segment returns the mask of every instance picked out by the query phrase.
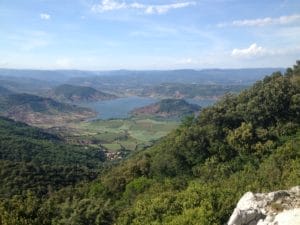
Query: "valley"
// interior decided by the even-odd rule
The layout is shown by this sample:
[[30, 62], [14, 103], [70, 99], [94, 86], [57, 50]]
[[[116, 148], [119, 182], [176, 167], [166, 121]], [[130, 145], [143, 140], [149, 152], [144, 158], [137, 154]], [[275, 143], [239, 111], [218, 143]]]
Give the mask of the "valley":
[[[299, 183], [300, 148], [299, 107], [299, 74], [300, 62], [291, 69], [287, 69], [285, 73], [275, 72], [251, 85], [235, 86], [196, 85], [197, 89], [191, 89], [191, 84], [169, 84], [161, 83], [159, 89], [151, 89], [151, 98], [147, 95], [127, 95], [130, 91], [142, 88], [137, 86], [121, 96], [113, 89], [103, 91], [118, 97], [111, 99], [96, 99], [94, 89], [76, 86], [75, 95], [72, 85], [72, 95], [50, 98], [49, 93], [61, 84], [57, 84], [42, 91], [33, 86], [31, 91], [19, 93], [7, 86], [0, 88], [0, 104], [1, 108], [0, 127], [0, 221], [5, 224], [36, 225], [66, 224], [77, 225], [89, 224], [122, 225], [159, 224], [170, 225], [195, 224], [208, 225], [223, 224], [227, 222], [239, 198], [248, 190], [255, 192], [270, 191], [274, 189], [286, 189]], [[177, 88], [185, 95], [172, 95]]]
[[[90, 103], [82, 103], [85, 107], [90, 106], [99, 111], [97, 116], [89, 119], [85, 121], [65, 123], [63, 126], [49, 127], [48, 131], [62, 136], [66, 141], [70, 143], [91, 146], [113, 153], [121, 154], [122, 158], [133, 151], [139, 151], [151, 146], [157, 141], [179, 126], [181, 120], [188, 116], [194, 115], [195, 112], [199, 113], [200, 106], [196, 105], [190, 105], [186, 102], [182, 100], [162, 100], [163, 106], [170, 113], [160, 112], [152, 112], [151, 114], [135, 113], [143, 108], [136, 108], [137, 106], [152, 107], [154, 103], [147, 105], [147, 104], [155, 101], [155, 99], [135, 97], [131, 97], [113, 100]], [[155, 104], [161, 104], [161, 100], [159, 102]]]
[[97, 146], [110, 152], [123, 151], [126, 153], [143, 149], [152, 145], [156, 141], [165, 136], [179, 125], [179, 121], [171, 121], [173, 120], [166, 121], [148, 117], [142, 118], [134, 118], [122, 119], [96, 120], [88, 122], [82, 122], [69, 125], [69, 130], [65, 131], [63, 136], [70, 142], [79, 143], [86, 143], [92, 146]]
[[[199, 113], [200, 107], [205, 107], [211, 105], [226, 93], [236, 93], [248, 87], [248, 81], [252, 82], [248, 78], [232, 85], [228, 84], [231, 80], [226, 81], [226, 75], [229, 71], [218, 71], [221, 73], [219, 78], [215, 77], [211, 80], [205, 78], [207, 71], [158, 71], [154, 72], [140, 71], [111, 71], [106, 72], [72, 71], [7, 70], [0, 69], [0, 115], [41, 128], [61, 137], [68, 143], [94, 147], [113, 155], [122, 154], [121, 159], [133, 152], [141, 150], [151, 146], [157, 141], [179, 126], [182, 119], [186, 116]], [[161, 105], [161, 110], [153, 111], [149, 114], [143, 108], [155, 108], [155, 104]], [[165, 83], [169, 78], [169, 74], [173, 74], [177, 83]], [[230, 70], [230, 73], [236, 74], [236, 79], [241, 78], [240, 71], [234, 71]], [[188, 80], [182, 84], [180, 78], [183, 72]], [[261, 69], [249, 71], [250, 73], [259, 75]], [[150, 80], [146, 77], [150, 74], [155, 76]], [[206, 84], [196, 84], [191, 82], [202, 82]]]

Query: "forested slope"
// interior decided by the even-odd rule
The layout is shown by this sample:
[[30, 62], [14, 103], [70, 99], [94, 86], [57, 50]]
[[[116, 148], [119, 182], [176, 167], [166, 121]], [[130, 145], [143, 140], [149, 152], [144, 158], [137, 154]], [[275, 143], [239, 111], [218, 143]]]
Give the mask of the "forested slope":
[[14, 194], [19, 194], [25, 191], [30, 190], [39, 194], [46, 194], [48, 191], [57, 189], [84, 180], [90, 180], [96, 177], [96, 170], [100, 168], [105, 156], [97, 149], [85, 149], [82, 147], [65, 144], [59, 137], [45, 132], [40, 129], [31, 127], [23, 123], [17, 122], [0, 116], [0, 166], [1, 170], [0, 177], [0, 196], [10, 196]]
[[[288, 69], [284, 75], [279, 72], [265, 78], [238, 95], [228, 95], [216, 104], [203, 110], [197, 118], [189, 118], [183, 121], [180, 127], [154, 146], [133, 156], [120, 164], [107, 169], [97, 180], [90, 182], [85, 182], [73, 187], [64, 188], [41, 199], [31, 194], [11, 199], [4, 199], [0, 205], [0, 221], [4, 224], [114, 224], [130, 225], [147, 224], [189, 225], [193, 224], [206, 225], [217, 225], [226, 223], [237, 201], [245, 191], [259, 192], [291, 187], [300, 183], [300, 62], [292, 69]], [[24, 205], [31, 206], [24, 209]]]

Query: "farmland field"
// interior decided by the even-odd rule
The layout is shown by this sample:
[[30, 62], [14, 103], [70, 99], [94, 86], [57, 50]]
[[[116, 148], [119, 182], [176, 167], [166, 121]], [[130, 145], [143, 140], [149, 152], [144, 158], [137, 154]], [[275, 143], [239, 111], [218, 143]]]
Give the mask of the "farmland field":
[[102, 148], [110, 152], [122, 151], [131, 151], [138, 150], [150, 145], [157, 140], [167, 135], [172, 130], [178, 127], [179, 121], [165, 120], [161, 120], [153, 118], [146, 118], [132, 117], [134, 118], [122, 119], [98, 120], [69, 124], [68, 132], [64, 133], [65, 138], [74, 143], [82, 143], [86, 145], [97, 146]]

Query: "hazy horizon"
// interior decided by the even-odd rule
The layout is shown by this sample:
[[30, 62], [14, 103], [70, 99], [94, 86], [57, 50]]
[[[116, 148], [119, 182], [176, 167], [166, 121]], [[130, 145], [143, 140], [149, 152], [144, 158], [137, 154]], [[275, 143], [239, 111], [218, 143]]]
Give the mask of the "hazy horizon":
[[127, 68], [99, 70], [74, 68], [65, 69], [57, 68], [48, 68], [50, 69], [44, 68], [40, 68], [42, 69], [36, 68], [22, 68], [0, 67], [0, 70], [7, 70], [28, 71], [68, 71], [89, 72], [116, 72], [120, 71], [137, 72], [152, 72], [150, 71], [157, 72], [180, 71], [188, 70], [191, 71], [200, 71], [227, 70], [246, 70], [267, 69], [285, 69], [292, 66], [285, 67], [244, 67], [230, 68], [232, 67], [226, 68], [186, 68], [166, 69], [125, 69]]

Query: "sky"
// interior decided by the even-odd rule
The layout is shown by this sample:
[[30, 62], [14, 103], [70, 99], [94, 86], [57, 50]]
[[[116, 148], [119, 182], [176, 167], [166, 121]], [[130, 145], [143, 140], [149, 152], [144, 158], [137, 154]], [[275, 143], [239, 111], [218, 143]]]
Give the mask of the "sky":
[[0, 68], [35, 69], [65, 69], [98, 70], [130, 69], [135, 70], [192, 68], [193, 69], [218, 68], [288, 67], [300, 59], [300, 0], [294, 0], [148, 0], [0, 0]]

